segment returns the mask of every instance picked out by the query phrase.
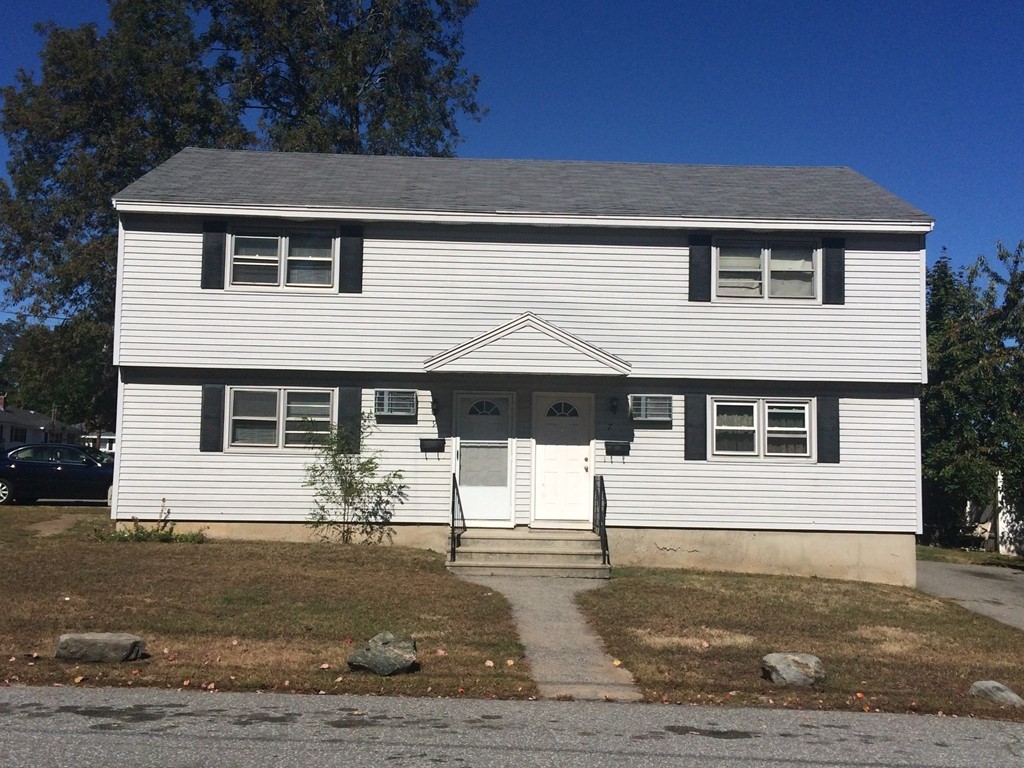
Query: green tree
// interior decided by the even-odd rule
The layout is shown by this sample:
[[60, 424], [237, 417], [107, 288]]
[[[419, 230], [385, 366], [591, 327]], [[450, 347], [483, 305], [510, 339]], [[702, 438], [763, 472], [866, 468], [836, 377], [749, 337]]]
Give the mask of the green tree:
[[[62, 379], [95, 376], [87, 386], [96, 387], [95, 407], [80, 415], [83, 421], [111, 426], [115, 391], [111, 360], [116, 267], [117, 219], [109, 201], [117, 191], [186, 146], [240, 146], [249, 139], [235, 112], [219, 98], [184, 0], [111, 0], [109, 31], [102, 35], [94, 23], [68, 29], [45, 23], [36, 29], [46, 38], [40, 56], [40, 76], [21, 69], [12, 85], [0, 89], [0, 129], [9, 146], [8, 183], [0, 179], [0, 264], [9, 283], [5, 302], [35, 316], [68, 316], [72, 322], [49, 340], [61, 339], [48, 354], [22, 355], [20, 377], [26, 382], [47, 379], [60, 388]], [[90, 346], [72, 351], [66, 342], [70, 339]], [[30, 340], [42, 343], [48, 334], [39, 329]]]
[[[922, 393], [922, 437], [926, 524], [932, 537], [951, 544], [965, 522], [967, 500], [986, 502], [994, 497], [997, 473], [1002, 472], [1007, 493], [1013, 499], [1020, 499], [1024, 481], [1024, 367], [1021, 345], [1024, 335], [1024, 269], [1024, 241], [1012, 253], [998, 244], [995, 264], [981, 257], [970, 269], [954, 270], [945, 252], [928, 272], [927, 316], [929, 379]], [[1024, 519], [1024, 509], [1017, 503], [1018, 514]]]
[[235, 106], [258, 113], [259, 136], [263, 145], [281, 150], [375, 154], [450, 155], [461, 138], [456, 119], [461, 115], [478, 119], [483, 112], [475, 100], [478, 78], [461, 67], [463, 21], [476, 4], [475, 0], [200, 0], [199, 6], [209, 10], [212, 18], [205, 39], [220, 50], [217, 68]]
[[317, 451], [315, 460], [306, 466], [306, 486], [314, 489], [314, 507], [306, 523], [322, 540], [332, 540], [347, 544], [352, 543], [358, 538], [365, 544], [380, 544], [393, 541], [393, 530], [390, 525], [396, 506], [405, 502], [407, 486], [402, 481], [402, 473], [398, 471], [383, 473], [379, 471], [379, 452], [360, 450], [376, 428], [372, 414], [362, 414], [358, 436], [340, 426], [334, 426], [325, 434], [316, 436]]

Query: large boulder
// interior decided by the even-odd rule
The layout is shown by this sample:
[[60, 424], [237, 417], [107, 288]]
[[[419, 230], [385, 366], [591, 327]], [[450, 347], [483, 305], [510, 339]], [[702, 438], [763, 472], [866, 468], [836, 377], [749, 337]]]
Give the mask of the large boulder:
[[763, 657], [761, 663], [762, 677], [778, 685], [803, 686], [809, 686], [825, 680], [824, 666], [819, 658], [810, 654], [796, 653], [772, 653]]
[[127, 633], [106, 633], [90, 632], [88, 633], [64, 634], [59, 637], [56, 648], [56, 658], [68, 661], [83, 662], [96, 662], [115, 663], [125, 661], [133, 661], [141, 658], [145, 652], [146, 643], [142, 637]]
[[991, 680], [973, 682], [969, 690], [970, 695], [991, 701], [998, 704], [1007, 705], [1017, 708], [1024, 708], [1024, 699], [1001, 683]]
[[383, 631], [369, 640], [366, 646], [352, 654], [348, 659], [348, 665], [351, 669], [371, 671], [381, 676], [389, 676], [404, 672], [415, 671], [418, 667], [415, 642], [412, 638], [395, 635], [389, 631]]

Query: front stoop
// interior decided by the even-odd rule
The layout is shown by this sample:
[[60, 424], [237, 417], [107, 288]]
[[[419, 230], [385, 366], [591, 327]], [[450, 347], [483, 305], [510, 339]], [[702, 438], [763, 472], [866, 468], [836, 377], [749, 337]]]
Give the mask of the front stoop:
[[537, 576], [606, 579], [610, 578], [610, 566], [603, 564], [599, 535], [589, 531], [557, 530], [537, 530], [523, 526], [512, 529], [471, 529], [462, 535], [455, 561], [448, 561], [447, 568], [454, 573], [470, 576]]

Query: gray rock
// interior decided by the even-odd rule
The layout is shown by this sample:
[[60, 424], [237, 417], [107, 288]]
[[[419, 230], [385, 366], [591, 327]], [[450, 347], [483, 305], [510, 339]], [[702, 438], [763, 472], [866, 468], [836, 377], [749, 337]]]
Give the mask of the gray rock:
[[404, 672], [410, 672], [418, 669], [415, 641], [411, 638], [395, 635], [389, 631], [383, 631], [369, 640], [366, 646], [349, 657], [348, 666], [354, 670], [367, 670], [382, 676], [388, 676]]
[[819, 658], [810, 654], [794, 653], [772, 653], [763, 657], [761, 663], [762, 677], [776, 684], [796, 686], [809, 686], [825, 680], [824, 666]]
[[1007, 705], [1018, 708], [1024, 708], [1024, 699], [1001, 683], [991, 680], [973, 682], [969, 690], [970, 695], [991, 701], [998, 704]]
[[126, 633], [91, 633], [65, 634], [60, 636], [56, 648], [56, 658], [68, 661], [113, 663], [140, 659], [145, 652], [146, 641], [138, 636]]

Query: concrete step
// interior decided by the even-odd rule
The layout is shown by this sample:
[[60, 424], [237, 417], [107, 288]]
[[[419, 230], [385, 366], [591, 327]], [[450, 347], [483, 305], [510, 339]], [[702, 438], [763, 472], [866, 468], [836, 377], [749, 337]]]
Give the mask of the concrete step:
[[533, 549], [517, 548], [513, 551], [500, 548], [476, 546], [460, 546], [457, 551], [458, 562], [493, 563], [512, 559], [540, 564], [581, 563], [601, 563], [602, 555], [600, 547], [583, 549], [579, 548], [556, 550], [552, 548]]
[[559, 565], [538, 564], [532, 561], [505, 560], [499, 563], [478, 563], [459, 560], [446, 563], [452, 573], [469, 576], [507, 576], [610, 579], [610, 566], [600, 564], [582, 563], [566, 563]]
[[482, 538], [463, 535], [460, 540], [459, 551], [510, 552], [551, 552], [555, 553], [568, 552], [596, 553], [600, 556], [601, 548], [600, 540], [596, 537], [592, 540], [575, 539], [571, 540], [547, 539], [504, 539]]

